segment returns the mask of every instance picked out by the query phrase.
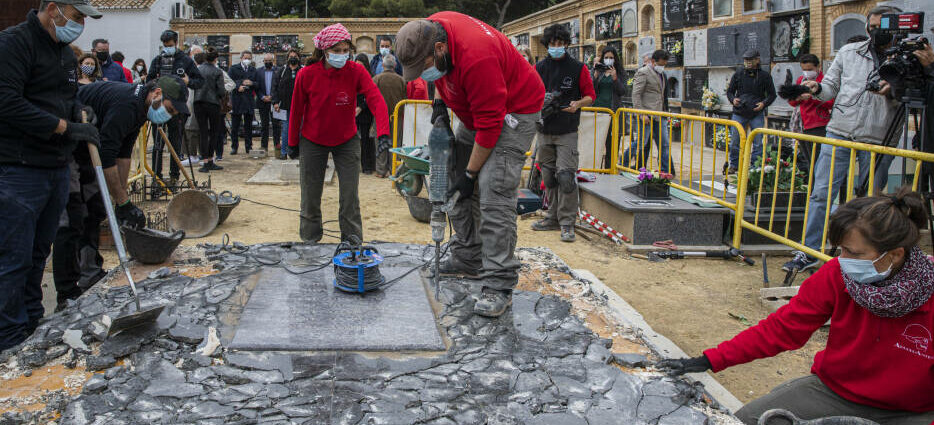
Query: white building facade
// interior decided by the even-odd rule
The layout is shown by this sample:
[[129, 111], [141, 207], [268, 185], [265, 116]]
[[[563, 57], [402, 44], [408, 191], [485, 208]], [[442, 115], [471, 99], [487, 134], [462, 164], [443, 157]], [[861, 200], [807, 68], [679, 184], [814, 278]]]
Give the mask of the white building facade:
[[104, 16], [99, 20], [87, 19], [84, 33], [73, 43], [85, 51], [90, 51], [93, 40], [101, 38], [110, 41], [110, 53], [121, 51], [126, 58], [124, 64], [128, 69], [137, 58], [143, 58], [148, 67], [154, 57], [159, 54], [161, 45], [159, 38], [162, 32], [169, 29], [170, 20], [174, 18], [191, 19], [193, 9], [187, 4], [187, 0], [90, 0]]

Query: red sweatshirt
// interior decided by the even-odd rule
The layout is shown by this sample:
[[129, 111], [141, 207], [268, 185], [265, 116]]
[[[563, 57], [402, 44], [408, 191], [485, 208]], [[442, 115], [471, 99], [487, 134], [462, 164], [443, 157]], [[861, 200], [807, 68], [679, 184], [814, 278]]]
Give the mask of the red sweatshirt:
[[418, 78], [412, 81], [411, 81], [406, 84], [407, 92], [407, 99], [424, 100], [429, 100], [427, 82], [421, 78]]
[[798, 293], [789, 303], [754, 326], [740, 333], [732, 339], [704, 352], [715, 371], [802, 347], [813, 333], [830, 319], [831, 323], [826, 348], [816, 354], [811, 371], [828, 387], [842, 397], [853, 402], [878, 408], [919, 412], [934, 411], [934, 342], [931, 337], [934, 326], [934, 296], [917, 310], [899, 318], [882, 318], [859, 306], [846, 292], [838, 260], [834, 257], [803, 283]]
[[497, 144], [506, 113], [528, 114], [541, 111], [544, 99], [544, 86], [535, 69], [520, 55], [518, 51], [503, 34], [475, 18], [455, 12], [440, 12], [429, 16], [428, 20], [440, 23], [447, 32], [448, 48], [454, 65], [452, 70], [435, 82], [441, 97], [466, 127], [477, 132], [475, 142], [481, 146], [491, 148]]
[[[800, 113], [802, 121], [802, 125], [804, 129], [809, 129], [826, 126], [830, 119], [831, 112], [833, 108], [834, 100], [824, 101], [814, 99], [810, 99], [802, 102], [791, 100], [788, 101], [789, 105], [793, 107], [800, 106]], [[817, 82], [821, 82], [824, 76], [822, 72], [818, 70]], [[800, 84], [804, 76], [799, 76], [795, 84]]]
[[358, 93], [364, 94], [368, 106], [374, 117], [378, 136], [389, 135], [389, 121], [387, 108], [379, 90], [364, 67], [356, 62], [348, 61], [344, 67], [325, 69], [324, 60], [303, 68], [296, 75], [290, 111], [288, 146], [298, 146], [300, 134], [313, 143], [325, 146], [337, 146], [350, 140], [357, 132], [355, 119], [356, 97]]

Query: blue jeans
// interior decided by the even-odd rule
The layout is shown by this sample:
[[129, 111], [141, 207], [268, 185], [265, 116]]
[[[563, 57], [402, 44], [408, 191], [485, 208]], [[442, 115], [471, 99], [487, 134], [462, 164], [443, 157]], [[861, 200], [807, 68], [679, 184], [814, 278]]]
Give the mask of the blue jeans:
[[280, 153], [281, 151], [282, 156], [287, 157], [289, 149], [288, 142], [288, 131], [289, 127], [288, 114], [288, 110], [285, 110], [287, 118], [286, 120], [282, 121], [281, 136]]
[[44, 267], [59, 225], [60, 219], [67, 203], [69, 184], [69, 167], [46, 169], [4, 164], [0, 166], [0, 230], [0, 351], [10, 348], [25, 340], [38, 324], [44, 313], [41, 284]]
[[[830, 169], [831, 165], [831, 157], [833, 153], [833, 173], [830, 199], [836, 199], [841, 188], [846, 181], [851, 153], [850, 149], [828, 145], [821, 145], [818, 157], [815, 162], [813, 174], [813, 186], [809, 200], [808, 215], [805, 230], [805, 240], [804, 245], [815, 250], [820, 250], [823, 236], [825, 215], [827, 211], [828, 187], [831, 183]], [[874, 190], [883, 188], [888, 177], [888, 169], [894, 157], [890, 156], [877, 156], [878, 168], [875, 173]], [[856, 158], [859, 168], [857, 185], [864, 185], [869, 175], [870, 153], [866, 151], [857, 151]], [[841, 140], [848, 140], [829, 131], [825, 137]]]
[[[670, 160], [669, 148], [670, 144], [668, 135], [667, 118], [652, 117], [652, 124], [650, 125], [639, 123], [635, 123], [629, 148], [624, 151], [623, 158], [623, 166], [630, 167], [631, 156], [635, 157], [635, 164], [633, 168], [643, 168], [651, 169], [653, 165], [650, 161], [650, 155], [653, 139], [659, 146], [660, 160], [661, 162], [660, 171], [665, 172], [669, 172], [669, 164]], [[641, 138], [642, 143], [641, 152], [638, 143]], [[641, 137], [637, 134], [642, 131]]]
[[[731, 140], [729, 154], [729, 160], [730, 168], [738, 169], [740, 148], [739, 141], [739, 135], [737, 130], [731, 126], [730, 133]], [[751, 118], [746, 118], [732, 113], [731, 120], [735, 121], [745, 128], [748, 126], [749, 130], [746, 135], [754, 129], [764, 127], [764, 114], [761, 113]], [[750, 165], [755, 164], [755, 161], [760, 157], [762, 153], [761, 136], [757, 136], [753, 143], [752, 155], [750, 161]]]

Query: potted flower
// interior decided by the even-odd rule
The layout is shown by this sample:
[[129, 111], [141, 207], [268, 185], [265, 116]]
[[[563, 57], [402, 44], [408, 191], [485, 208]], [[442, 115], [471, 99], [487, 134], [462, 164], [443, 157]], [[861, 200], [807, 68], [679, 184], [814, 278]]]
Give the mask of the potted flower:
[[715, 110], [719, 109], [720, 101], [719, 95], [705, 86], [703, 89], [702, 102], [702, 106], [705, 111]]
[[657, 175], [645, 168], [640, 168], [640, 173], [638, 176], [639, 183], [638, 188], [638, 196], [644, 199], [670, 199], [670, 188], [669, 184], [674, 175], [659, 171]]
[[[777, 148], [770, 150], [756, 161], [750, 169], [747, 180], [747, 193], [751, 193], [749, 207], [754, 210], [757, 204], [760, 208], [771, 209], [774, 196], [776, 211], [788, 208], [789, 198], [791, 198], [791, 211], [803, 211], [807, 205], [807, 173], [800, 169], [800, 165], [795, 168], [793, 174], [791, 162], [781, 157]], [[761, 180], [761, 193], [759, 192]], [[776, 173], [778, 181], [776, 185]]]

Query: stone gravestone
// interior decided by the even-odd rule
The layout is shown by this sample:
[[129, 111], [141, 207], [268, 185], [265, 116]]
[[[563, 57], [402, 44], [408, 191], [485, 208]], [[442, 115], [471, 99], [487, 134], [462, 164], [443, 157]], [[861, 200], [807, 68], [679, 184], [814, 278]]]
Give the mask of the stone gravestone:
[[623, 36], [632, 36], [638, 34], [638, 23], [636, 5], [636, 1], [629, 1], [622, 4], [622, 30]]
[[742, 54], [749, 48], [757, 49], [760, 53], [762, 64], [770, 64], [770, 22], [764, 21], [731, 26], [727, 26], [708, 29], [708, 57], [710, 66], [732, 66], [742, 64]]
[[663, 34], [662, 39], [662, 48], [670, 53], [670, 57], [666, 66], [671, 67], [679, 67], [683, 66], [683, 34], [679, 32], [674, 33]]
[[676, 30], [682, 28], [684, 25], [684, 0], [662, 0], [661, 4], [662, 8], [662, 26], [664, 31]]
[[685, 31], [683, 37], [683, 54], [685, 66], [707, 66], [707, 29], [698, 30]]
[[643, 63], [643, 57], [647, 55], [651, 55], [656, 49], [655, 45], [655, 40], [654, 36], [647, 36], [639, 39], [638, 44], [638, 56], [639, 54], [638, 62], [641, 66]]
[[708, 70], [705, 68], [684, 68], [684, 96], [683, 105], [690, 106], [697, 108], [701, 108], [704, 88], [707, 84], [708, 80]]
[[707, 0], [685, 0], [684, 11], [684, 27], [691, 27], [695, 26], [706, 25], [708, 21], [707, 19], [708, 15], [708, 5]]
[[[771, 70], [771, 75], [776, 91], [784, 84], [789, 75], [791, 76], [791, 82], [794, 83], [798, 77], [802, 75], [800, 65], [794, 62], [788, 62], [784, 63], [775, 63]], [[767, 111], [772, 115], [787, 116], [791, 116], [793, 109], [786, 101], [780, 97], [776, 97], [776, 99]]]
[[708, 72], [708, 88], [718, 94], [720, 98], [720, 109], [726, 111], [731, 111], [732, 108], [727, 99], [725, 94], [730, 80], [734, 72], [734, 68], [710, 68]]
[[776, 62], [791, 61], [795, 61], [801, 56], [809, 52], [809, 42], [807, 38], [809, 22], [809, 13], [784, 15], [771, 18], [771, 52], [772, 60]]

